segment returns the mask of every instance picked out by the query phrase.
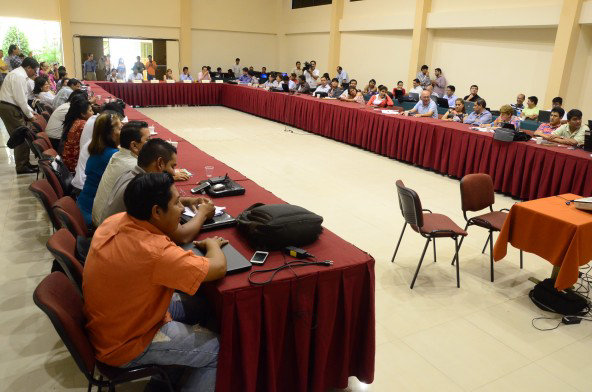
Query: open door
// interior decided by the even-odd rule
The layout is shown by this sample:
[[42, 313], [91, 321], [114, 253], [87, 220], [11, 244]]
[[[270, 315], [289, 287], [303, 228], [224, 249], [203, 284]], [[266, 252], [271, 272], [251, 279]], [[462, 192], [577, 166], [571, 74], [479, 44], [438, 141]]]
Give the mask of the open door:
[[[91, 52], [94, 56], [95, 62], [98, 62], [99, 58], [103, 55], [103, 37], [90, 37], [80, 36], [80, 44], [81, 64], [85, 64], [84, 63]], [[97, 80], [105, 80], [106, 74], [105, 76], [104, 70], [97, 68]], [[83, 70], [81, 69], [81, 74], [84, 76]]]

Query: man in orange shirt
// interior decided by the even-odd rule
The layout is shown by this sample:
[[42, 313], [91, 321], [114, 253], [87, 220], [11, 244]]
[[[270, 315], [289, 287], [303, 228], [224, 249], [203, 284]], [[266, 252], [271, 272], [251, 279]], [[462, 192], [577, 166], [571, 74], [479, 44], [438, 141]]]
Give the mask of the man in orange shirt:
[[[226, 259], [220, 247], [228, 242], [218, 236], [194, 243], [205, 251], [205, 257], [200, 257], [177, 246], [169, 237], [178, 226], [183, 208], [171, 174], [166, 173], [139, 174], [127, 186], [124, 197], [127, 212], [114, 215], [104, 221], [95, 233], [85, 265], [83, 279], [84, 310], [87, 320], [87, 330], [97, 358], [108, 365], [125, 368], [145, 364], [178, 365], [187, 367], [186, 375], [170, 373], [174, 382], [186, 380], [180, 388], [193, 391], [214, 391], [219, 343], [215, 333], [194, 324], [200, 315], [196, 311], [200, 302], [194, 295], [201, 283], [222, 278], [226, 272]], [[187, 293], [182, 298], [175, 290]]]
[[157, 65], [155, 61], [154, 62], [151, 55], [148, 55], [148, 61], [146, 62], [147, 80], [149, 81], [153, 79], [157, 76], [155, 76]]

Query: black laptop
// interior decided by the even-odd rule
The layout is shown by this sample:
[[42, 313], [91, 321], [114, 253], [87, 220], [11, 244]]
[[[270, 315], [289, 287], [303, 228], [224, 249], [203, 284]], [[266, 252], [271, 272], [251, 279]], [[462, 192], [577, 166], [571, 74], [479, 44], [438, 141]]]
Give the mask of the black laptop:
[[543, 110], [539, 111], [538, 121], [544, 123], [549, 123], [550, 121], [550, 117], [551, 111], [550, 111]]
[[436, 102], [439, 107], [445, 108], [449, 108], [449, 104], [447, 99], [445, 98], [437, 98]]
[[404, 95], [402, 90], [399, 90], [395, 89], [394, 91], [394, 95], [397, 100], [402, 97], [404, 96], [402, 95]]
[[[212, 218], [205, 221], [202, 226], [201, 231], [205, 231], [223, 228], [233, 226], [237, 223], [236, 219], [227, 213], [224, 212], [222, 215], [216, 216]], [[186, 223], [193, 218], [192, 216], [186, 215], [184, 212], [181, 216], [181, 223]]]
[[[250, 261], [243, 256], [230, 244], [227, 244], [222, 247], [223, 252], [226, 257], [227, 263], [227, 274], [232, 274], [237, 273], [251, 269], [251, 265]], [[193, 251], [195, 255], [201, 256], [205, 256], [205, 254], [191, 242], [182, 246], [183, 249]]]

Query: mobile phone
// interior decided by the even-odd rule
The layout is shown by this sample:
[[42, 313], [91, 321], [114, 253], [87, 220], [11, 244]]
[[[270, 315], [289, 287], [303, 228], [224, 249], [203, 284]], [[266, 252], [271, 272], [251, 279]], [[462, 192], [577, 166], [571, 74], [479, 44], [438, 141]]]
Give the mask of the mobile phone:
[[210, 186], [210, 183], [207, 181], [204, 182], [191, 189], [191, 193], [195, 194], [200, 192], [204, 190]]
[[268, 255], [268, 252], [260, 251], [256, 251], [253, 255], [250, 261], [253, 264], [260, 265], [264, 264], [265, 261]]

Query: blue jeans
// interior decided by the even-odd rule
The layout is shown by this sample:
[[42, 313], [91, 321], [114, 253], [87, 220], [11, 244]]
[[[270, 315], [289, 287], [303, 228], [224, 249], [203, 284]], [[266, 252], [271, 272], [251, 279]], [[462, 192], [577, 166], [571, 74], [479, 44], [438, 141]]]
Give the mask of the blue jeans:
[[177, 385], [181, 391], [215, 391], [216, 372], [219, 344], [217, 336], [212, 332], [198, 325], [185, 324], [198, 320], [197, 316], [203, 308], [203, 301], [197, 296], [191, 297], [185, 296], [181, 298], [180, 294], [174, 293], [169, 310], [174, 321], [164, 324], [157, 333], [149, 346], [136, 358], [122, 367], [126, 368], [145, 364], [176, 365], [188, 367], [184, 372], [177, 372], [172, 368], [167, 370], [172, 383]]

